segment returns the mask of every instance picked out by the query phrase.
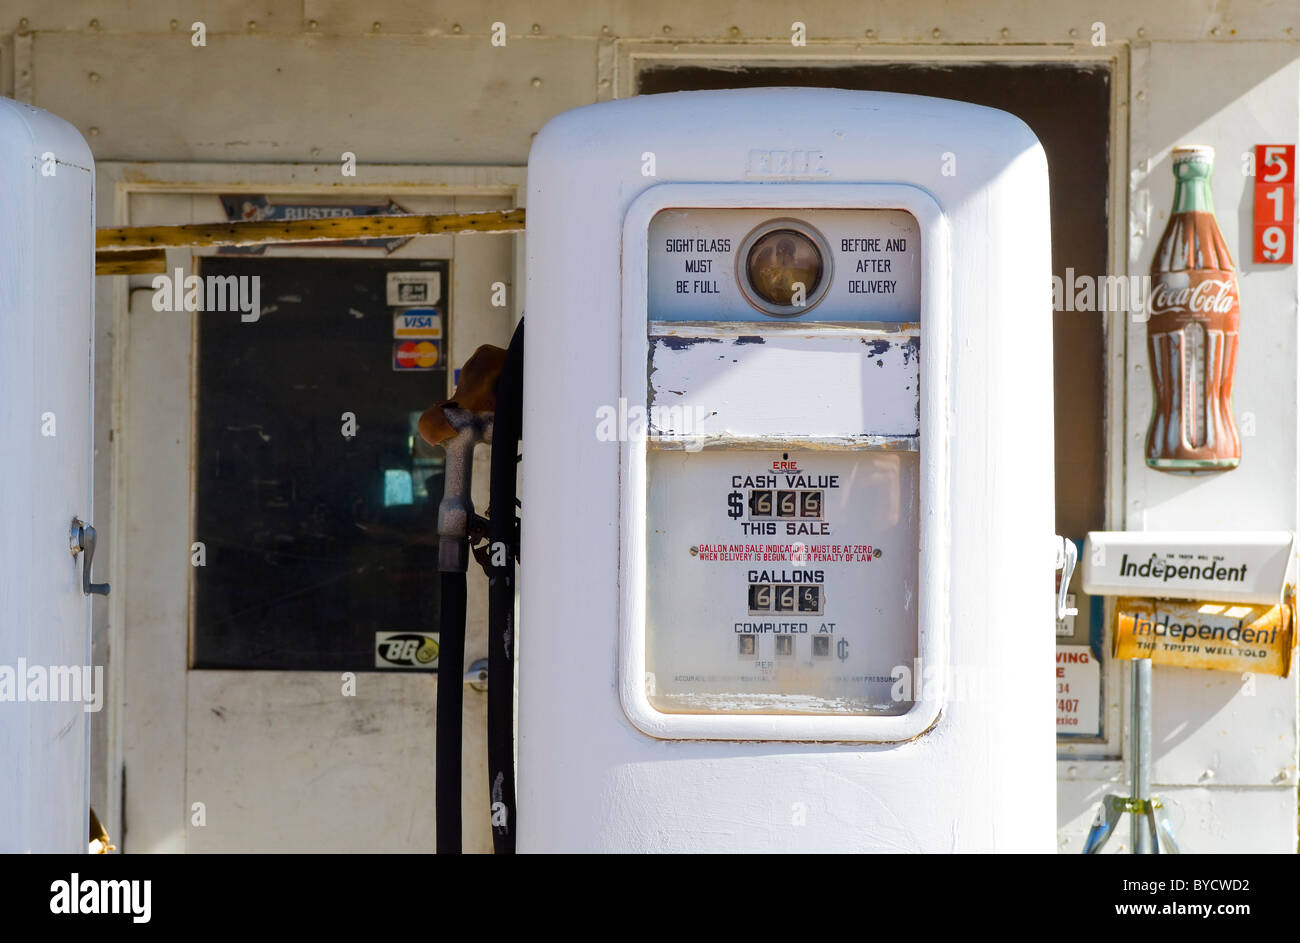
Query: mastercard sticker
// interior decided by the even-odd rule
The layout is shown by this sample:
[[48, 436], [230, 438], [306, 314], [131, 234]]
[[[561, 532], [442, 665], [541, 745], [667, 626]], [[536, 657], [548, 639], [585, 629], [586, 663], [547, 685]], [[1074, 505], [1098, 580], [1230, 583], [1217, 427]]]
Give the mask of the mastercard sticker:
[[393, 370], [398, 371], [427, 371], [437, 369], [441, 359], [440, 341], [430, 340], [398, 342], [393, 345]]

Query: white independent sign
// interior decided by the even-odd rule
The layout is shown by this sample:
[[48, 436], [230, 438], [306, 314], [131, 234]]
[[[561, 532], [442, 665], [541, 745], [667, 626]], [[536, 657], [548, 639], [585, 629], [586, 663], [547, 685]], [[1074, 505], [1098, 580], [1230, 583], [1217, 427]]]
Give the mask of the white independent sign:
[[1083, 591], [1089, 594], [1268, 603], [1276, 604], [1280, 598], [1292, 551], [1293, 533], [1285, 531], [1252, 532], [1089, 532], [1083, 554]]

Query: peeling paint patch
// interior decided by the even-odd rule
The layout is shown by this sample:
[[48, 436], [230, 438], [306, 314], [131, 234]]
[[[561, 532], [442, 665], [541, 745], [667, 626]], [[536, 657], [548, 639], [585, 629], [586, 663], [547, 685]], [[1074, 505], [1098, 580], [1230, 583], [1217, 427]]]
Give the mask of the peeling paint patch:
[[721, 339], [714, 337], [692, 337], [670, 336], [662, 336], [656, 339], [658, 343], [671, 350], [686, 350], [703, 343], [721, 343]]
[[[659, 438], [687, 435], [707, 449], [713, 436], [734, 442], [749, 439], [766, 443], [769, 436], [836, 441], [844, 448], [915, 449], [919, 426], [917, 343], [893, 330], [886, 337], [870, 328], [844, 327], [768, 330], [764, 325], [747, 325], [744, 333], [723, 331], [715, 325], [692, 325], [688, 331], [657, 334], [652, 325], [647, 404], [694, 410], [691, 416], [706, 416], [702, 426], [686, 429], [673, 424], [653, 430]], [[817, 377], [812, 384], [792, 384], [781, 379], [796, 376]], [[828, 396], [828, 390], [859, 390], [858, 395]], [[699, 346], [726, 341], [722, 349]], [[876, 369], [867, 371], [869, 361], [875, 361]]]

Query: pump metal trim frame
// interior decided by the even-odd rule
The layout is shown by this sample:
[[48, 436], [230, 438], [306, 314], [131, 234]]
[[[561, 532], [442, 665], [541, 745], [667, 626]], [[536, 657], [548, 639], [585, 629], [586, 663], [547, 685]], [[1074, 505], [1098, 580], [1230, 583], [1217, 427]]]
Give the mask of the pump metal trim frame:
[[630, 206], [623, 223], [622, 333], [624, 337], [621, 388], [629, 405], [646, 406], [646, 365], [649, 352], [648, 281], [648, 243], [650, 220], [666, 208], [763, 208], [785, 213], [822, 208], [907, 210], [920, 225], [922, 243], [921, 374], [925, 378], [921, 407], [921, 501], [924, 508], [920, 526], [920, 571], [926, 579], [918, 588], [918, 656], [928, 675], [920, 699], [901, 715], [668, 714], [652, 708], [646, 693], [646, 482], [647, 442], [628, 441], [620, 444], [620, 557], [623, 580], [620, 589], [619, 692], [624, 714], [642, 732], [661, 739], [885, 742], [908, 741], [928, 731], [939, 719], [947, 694], [949, 670], [948, 558], [945, 552], [949, 469], [948, 422], [950, 291], [951, 276], [948, 221], [942, 209], [929, 193], [916, 186], [897, 184], [735, 184], [661, 184], [644, 191]]

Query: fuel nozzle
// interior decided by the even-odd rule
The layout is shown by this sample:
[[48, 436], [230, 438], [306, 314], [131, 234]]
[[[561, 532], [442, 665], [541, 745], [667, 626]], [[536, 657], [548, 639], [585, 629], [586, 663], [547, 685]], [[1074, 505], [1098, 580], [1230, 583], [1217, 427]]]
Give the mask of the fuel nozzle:
[[475, 515], [471, 497], [473, 451], [480, 442], [491, 443], [496, 383], [505, 362], [506, 350], [485, 344], [473, 354], [461, 369], [459, 381], [451, 399], [439, 402], [425, 410], [418, 423], [419, 434], [427, 443], [443, 447], [446, 456], [443, 495], [438, 509], [437, 530], [439, 537], [439, 570], [443, 572], [464, 572], [468, 568], [470, 531], [482, 520]]

